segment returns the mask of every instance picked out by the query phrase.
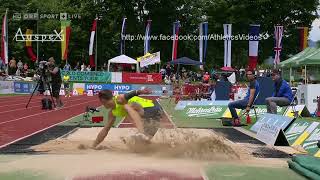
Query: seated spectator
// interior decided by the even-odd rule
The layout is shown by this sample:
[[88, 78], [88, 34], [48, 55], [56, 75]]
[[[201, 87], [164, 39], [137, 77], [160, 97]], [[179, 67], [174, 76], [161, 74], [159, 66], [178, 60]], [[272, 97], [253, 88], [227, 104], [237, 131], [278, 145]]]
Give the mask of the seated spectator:
[[253, 106], [254, 101], [258, 94], [260, 90], [260, 88], [259, 84], [254, 75], [254, 73], [252, 70], [248, 70], [246, 74], [247, 78], [249, 81], [249, 86], [246, 97], [242, 100], [234, 101], [229, 103], [228, 106], [232, 116], [233, 120], [233, 125], [236, 126], [240, 126], [241, 124], [241, 122], [236, 111], [236, 107], [238, 109], [245, 109], [247, 113], [250, 111], [252, 104]]
[[278, 70], [273, 70], [272, 75], [272, 79], [274, 82], [274, 88], [275, 90], [271, 97], [266, 98], [267, 111], [268, 113], [277, 114], [277, 106], [289, 106], [293, 99], [293, 94], [290, 85], [285, 80], [281, 78], [280, 73]]

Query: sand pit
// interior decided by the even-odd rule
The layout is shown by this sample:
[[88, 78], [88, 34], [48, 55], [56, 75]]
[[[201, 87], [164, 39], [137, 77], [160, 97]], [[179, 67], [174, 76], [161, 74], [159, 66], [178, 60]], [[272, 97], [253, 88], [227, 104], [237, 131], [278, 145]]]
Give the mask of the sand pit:
[[198, 129], [159, 129], [151, 141], [151, 143], [147, 143], [132, 141], [131, 137], [137, 133], [136, 129], [126, 128], [115, 128], [110, 130], [109, 134], [103, 143], [95, 149], [91, 149], [90, 147], [92, 143], [101, 129], [102, 128], [87, 128], [83, 129], [79, 129], [73, 133], [65, 137], [50, 141], [32, 148], [36, 151], [54, 154], [75, 154], [98, 153], [112, 152], [121, 153], [134, 153], [146, 156], [150, 156], [170, 158], [185, 158], [201, 160], [232, 160], [241, 158], [238, 148], [234, 149], [236, 145], [219, 136], [210, 130]]
[[278, 167], [282, 167], [286, 164], [284, 160], [276, 160], [256, 159], [249, 155], [243, 147], [227, 140], [210, 130], [198, 129], [160, 129], [155, 135], [150, 144], [132, 144], [124, 143], [122, 139], [133, 135], [137, 132], [136, 129], [124, 128], [115, 128], [111, 130], [107, 138], [101, 144], [98, 149], [93, 149], [89, 148], [101, 128], [85, 128], [76, 130], [72, 134], [32, 147], [35, 151], [43, 152], [45, 154], [21, 156], [0, 165], [0, 172], [21, 171], [44, 172], [54, 179], [70, 179], [114, 173], [115, 172], [134, 172], [148, 170], [182, 174], [191, 177], [197, 177], [201, 176], [201, 170], [209, 164], [220, 163], [225, 163], [261, 166]]

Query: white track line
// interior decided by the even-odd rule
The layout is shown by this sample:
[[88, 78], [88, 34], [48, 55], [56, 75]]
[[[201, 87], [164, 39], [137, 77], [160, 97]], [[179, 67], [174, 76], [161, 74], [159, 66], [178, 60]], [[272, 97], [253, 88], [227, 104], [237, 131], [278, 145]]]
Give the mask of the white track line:
[[37, 131], [30, 134], [22, 137], [10, 142], [3, 145], [0, 145], [0, 149], [11, 144], [26, 138], [38, 133], [39, 133], [53, 127], [57, 125], [65, 122], [71, 120], [71, 119], [82, 115], [84, 113], [82, 113], [78, 115], [70, 118], [66, 120], [52, 125]]
[[[39, 106], [32, 106], [27, 108], [23, 107], [25, 108], [16, 109], [7, 111], [0, 111], [0, 114], [5, 113], [11, 112], [15, 111], [28, 109], [37, 108], [41, 107], [41, 105], [37, 105]], [[77, 101], [81, 100], [83, 99], [78, 98], [77, 99], [73, 99], [69, 101], [66, 101], [65, 103]]]
[[1, 122], [0, 125], [5, 124], [10, 122], [19, 121], [19, 120], [35, 116], [48, 113], [62, 110], [66, 108], [68, 108], [80, 105], [85, 104], [89, 102], [93, 102], [98, 100], [93, 100], [91, 101], [87, 101], [83, 103], [78, 104], [66, 107], [62, 109], [49, 111], [38, 113], [31, 115], [15, 119], [7, 121]]

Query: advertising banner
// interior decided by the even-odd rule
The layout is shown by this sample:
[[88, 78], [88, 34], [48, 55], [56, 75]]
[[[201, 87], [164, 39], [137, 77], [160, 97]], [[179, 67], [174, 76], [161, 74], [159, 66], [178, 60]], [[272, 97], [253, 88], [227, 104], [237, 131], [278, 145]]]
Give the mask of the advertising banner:
[[206, 117], [214, 119], [221, 118], [224, 114], [227, 109], [227, 107], [225, 106], [187, 106], [183, 111], [185, 116], [189, 118], [201, 118]]
[[61, 71], [61, 75], [62, 77], [66, 75], [66, 76], [70, 76], [70, 82], [84, 82], [101, 83], [110, 83], [111, 81], [111, 74], [110, 72], [98, 71]]
[[122, 75], [122, 82], [125, 83], [142, 84], [161, 84], [162, 82], [162, 77], [160, 73], [127, 73], [123, 72]]
[[264, 123], [273, 125], [278, 127], [282, 129], [283, 130], [287, 129], [286, 128], [290, 123], [293, 119], [294, 118], [278, 115], [266, 113], [262, 115], [258, 120], [250, 129], [251, 130], [257, 133], [260, 128]]
[[34, 89], [36, 84], [32, 82], [14, 82], [14, 92], [17, 93], [28, 93], [28, 94], [33, 92]]
[[14, 82], [12, 81], [0, 81], [0, 94], [9, 94], [14, 93]]

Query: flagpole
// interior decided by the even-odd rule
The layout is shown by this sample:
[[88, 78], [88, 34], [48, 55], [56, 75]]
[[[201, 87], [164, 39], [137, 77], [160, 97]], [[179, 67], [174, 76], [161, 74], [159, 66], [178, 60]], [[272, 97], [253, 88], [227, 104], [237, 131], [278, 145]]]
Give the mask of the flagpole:
[[[39, 42], [38, 41], [36, 42], [37, 48], [37, 58], [36, 63], [40, 62], [38, 61], [39, 59]], [[38, 31], [38, 25], [39, 17], [39, 13], [38, 12], [39, 12], [37, 8], [37, 12], [38, 17], [36, 25], [37, 25], [37, 34], [39, 34]]]
[[96, 34], [95, 39], [95, 43], [96, 41], [95, 46], [95, 71], [97, 71], [97, 65], [98, 67], [97, 62], [97, 42], [98, 30], [97, 32], [98, 28], [98, 19], [99, 21], [97, 14], [96, 16], [96, 27], [95, 36]]
[[[5, 56], [4, 60], [6, 64], [6, 60], [7, 62], [7, 74], [9, 74], [9, 64], [8, 49], [8, 20], [7, 13], [9, 9], [7, 7], [5, 15], [6, 19], [6, 23], [5, 30], [6, 37], [5, 42], [6, 40], [6, 45], [5, 45], [4, 50], [5, 52], [4, 51]], [[1, 39], [3, 38], [1, 34]]]

